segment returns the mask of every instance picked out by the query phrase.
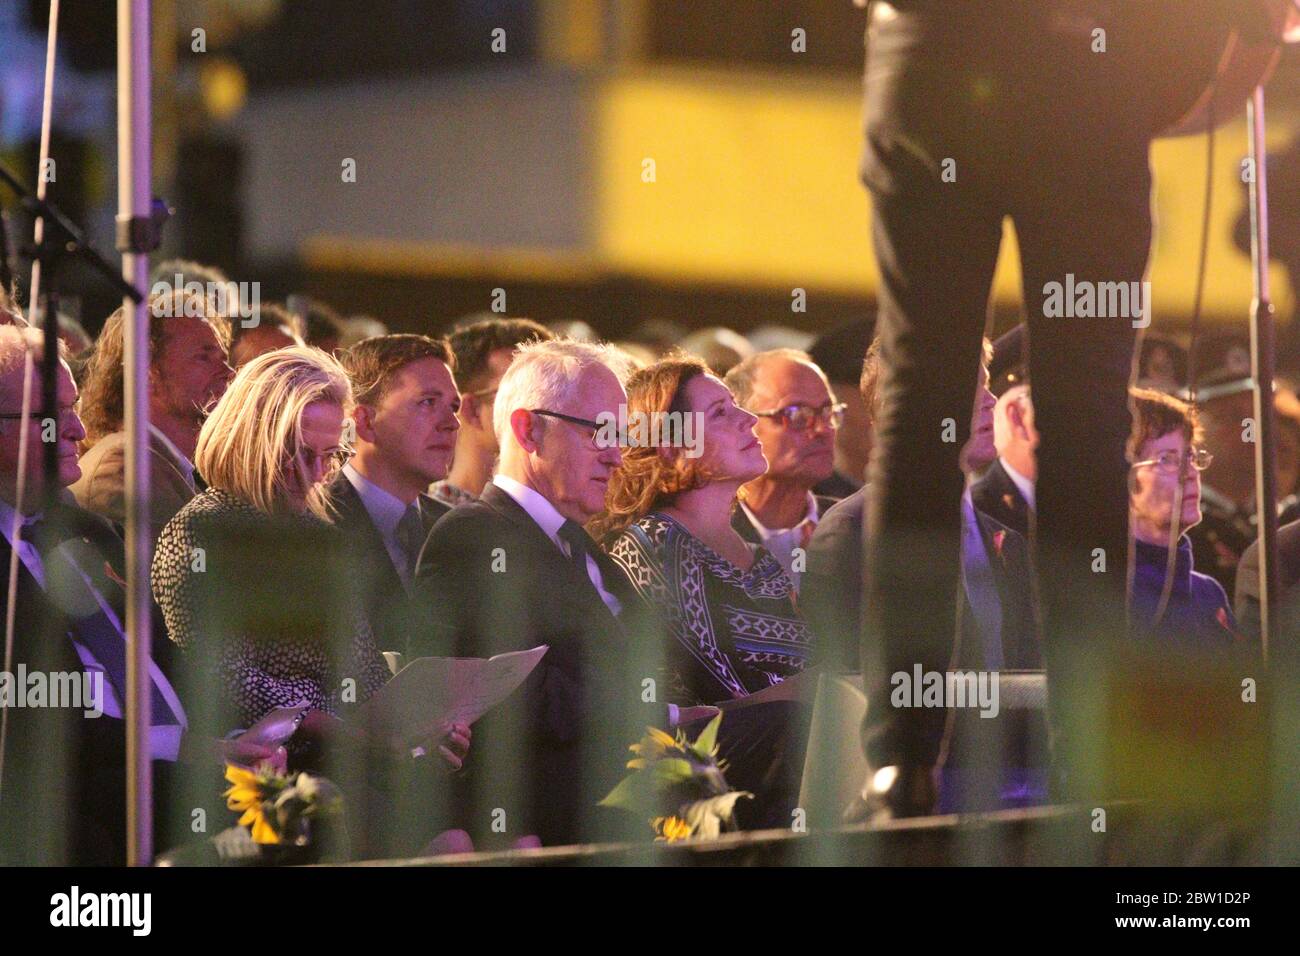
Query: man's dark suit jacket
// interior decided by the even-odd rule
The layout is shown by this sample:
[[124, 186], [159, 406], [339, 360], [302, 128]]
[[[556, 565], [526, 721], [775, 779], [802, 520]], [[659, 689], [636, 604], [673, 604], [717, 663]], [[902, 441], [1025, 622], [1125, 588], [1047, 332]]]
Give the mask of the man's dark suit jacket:
[[[731, 525], [748, 543], [763, 544], [759, 533], [746, 513], [737, 502], [733, 509]], [[838, 499], [822, 495], [816, 493], [815, 497], [819, 521], [825, 516], [829, 509], [837, 503]]]
[[[1277, 547], [1279, 562], [1279, 583], [1278, 608], [1275, 616], [1277, 633], [1294, 637], [1300, 634], [1300, 566], [1300, 521], [1293, 521], [1279, 528], [1277, 535]], [[1238, 629], [1242, 636], [1258, 644], [1261, 635], [1260, 602], [1261, 587], [1260, 575], [1259, 542], [1255, 541], [1243, 553], [1237, 570], [1235, 587], [1234, 606]]]
[[[345, 475], [339, 474], [330, 486], [330, 501], [334, 511], [334, 524], [343, 534], [347, 560], [368, 618], [379, 650], [405, 652], [410, 632], [414, 629], [428, 628], [429, 623], [422, 604], [410, 597], [393, 563], [392, 559], [359, 494]], [[421, 519], [427, 535], [447, 508], [422, 494], [419, 503]]]
[[1030, 510], [1027, 502], [999, 459], [995, 460], [984, 475], [971, 485], [972, 500], [977, 511], [992, 518], [1023, 537], [1028, 537]]
[[[861, 625], [864, 540], [864, 520], [868, 490], [866, 486], [830, 508], [822, 517], [808, 546], [808, 560], [798, 603], [824, 652], [823, 660], [849, 670], [860, 669], [858, 641]], [[1042, 666], [1033, 624], [1026, 540], [976, 507], [976, 517], [994, 575], [1002, 610], [1002, 643], [1006, 669], [1035, 669]], [[983, 667], [983, 651], [969, 606], [963, 601], [959, 608], [962, 632], [962, 667]]]
[[[822, 518], [808, 547], [808, 563], [800, 594], [800, 606], [829, 664], [859, 671], [865, 515], [869, 487], [865, 487], [832, 507]], [[1047, 765], [1047, 734], [1043, 713], [1001, 710], [997, 719], [982, 719], [974, 708], [951, 712], [950, 726], [944, 735], [948, 743], [945, 770], [970, 771], [976, 767], [1036, 768]], [[1034, 622], [1026, 539], [976, 508], [976, 518], [993, 573], [1002, 613], [1001, 632], [1005, 670], [1040, 669], [1043, 665]], [[958, 607], [959, 647], [955, 665], [961, 670], [984, 670], [984, 645], [964, 589]], [[980, 808], [997, 808], [996, 802]]]
[[[82, 708], [56, 707], [28, 708], [11, 707], [0, 806], [0, 861], [7, 864], [80, 865], [124, 865], [126, 860], [126, 746], [124, 721], [106, 715], [86, 718]], [[84, 668], [68, 635], [72, 623], [19, 560], [13, 667], [15, 675], [21, 663], [29, 674], [35, 671], [81, 674]], [[102, 557], [109, 569], [86, 569], [120, 618], [124, 619], [125, 592], [113, 579], [121, 580], [124, 568], [123, 544], [108, 521], [69, 504], [52, 509], [47, 520], [58, 520], [67, 530], [66, 539], [79, 538]], [[155, 805], [165, 805], [171, 765], [155, 760]], [[165, 675], [171, 673], [170, 643], [162, 632], [153, 639], [154, 658]], [[0, 567], [7, 573], [12, 549], [6, 538], [0, 536]], [[164, 813], [158, 812], [156, 830], [161, 832]], [[7, 606], [6, 588], [0, 606]]]
[[522, 687], [476, 725], [466, 772], [472, 818], [461, 823], [473, 832], [504, 832], [510, 840], [533, 832], [550, 846], [623, 833], [629, 821], [642, 833], [645, 823], [595, 805], [624, 774], [629, 745], [640, 738], [646, 725], [664, 726], [666, 707], [647, 698], [645, 679], [660, 673], [644, 656], [658, 651], [659, 641], [636, 640], [639, 600], [622, 570], [602, 553], [596, 553], [605, 588], [621, 602], [623, 625], [608, 609], [585, 573], [580, 573], [522, 507], [496, 485], [488, 483], [479, 499], [452, 509], [434, 527], [419, 568], [418, 587], [433, 609], [433, 628], [409, 635], [408, 656], [446, 655], [484, 657], [546, 644], [550, 649]]

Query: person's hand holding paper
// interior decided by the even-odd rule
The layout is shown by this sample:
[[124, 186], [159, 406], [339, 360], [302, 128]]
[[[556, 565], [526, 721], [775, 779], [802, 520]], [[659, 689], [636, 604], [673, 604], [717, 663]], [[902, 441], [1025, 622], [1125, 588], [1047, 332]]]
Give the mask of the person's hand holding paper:
[[451, 766], [458, 769], [470, 745], [470, 726], [480, 717], [515, 691], [531, 673], [548, 649], [545, 644], [528, 650], [501, 654], [488, 659], [426, 657], [411, 661], [359, 709], [358, 718], [375, 731], [403, 740], [408, 748], [422, 745], [425, 752], [436, 752]]

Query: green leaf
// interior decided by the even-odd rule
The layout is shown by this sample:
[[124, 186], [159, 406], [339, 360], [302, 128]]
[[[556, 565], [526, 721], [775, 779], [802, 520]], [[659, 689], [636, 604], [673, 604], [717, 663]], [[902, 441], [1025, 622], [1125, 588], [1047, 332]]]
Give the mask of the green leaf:
[[718, 730], [723, 716], [720, 711], [701, 732], [692, 746], [695, 751], [703, 760], [712, 756], [715, 747]]
[[679, 758], [666, 758], [656, 761], [653, 765], [654, 780], [656, 787], [664, 788], [676, 785], [690, 780], [693, 775], [691, 764], [687, 760]]
[[637, 775], [633, 774], [626, 777], [615, 786], [597, 805], [615, 807], [633, 811], [641, 801], [636, 785]]

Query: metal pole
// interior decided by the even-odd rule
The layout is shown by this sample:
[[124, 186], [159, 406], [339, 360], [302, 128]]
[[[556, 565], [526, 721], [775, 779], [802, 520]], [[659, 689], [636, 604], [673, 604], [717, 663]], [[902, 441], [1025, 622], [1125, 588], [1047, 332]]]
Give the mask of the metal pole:
[[1261, 642], [1266, 660], [1274, 634], [1272, 628], [1279, 587], [1276, 541], [1277, 535], [1277, 503], [1275, 469], [1275, 421], [1273, 395], [1274, 351], [1273, 307], [1270, 298], [1264, 89], [1262, 85], [1255, 89], [1247, 108], [1251, 158], [1254, 175], [1249, 185], [1249, 203], [1254, 291], [1250, 320], [1252, 364], [1256, 388], [1254, 397], [1257, 428], [1256, 455], [1256, 509], [1259, 525]]
[[[127, 319], [124, 337], [125, 429], [127, 433], [126, 476], [127, 633], [128, 649], [127, 688], [127, 730], [128, 865], [149, 866], [153, 855], [152, 777], [150, 739], [150, 696], [151, 626], [149, 578], [151, 542], [147, 509], [149, 497], [148, 422], [149, 307], [146, 294], [139, 304], [125, 299]], [[151, 209], [150, 0], [118, 0], [117, 38], [118, 48], [119, 234], [123, 223], [148, 221]], [[148, 286], [148, 253], [139, 251], [123, 251], [124, 278], [144, 295]]]

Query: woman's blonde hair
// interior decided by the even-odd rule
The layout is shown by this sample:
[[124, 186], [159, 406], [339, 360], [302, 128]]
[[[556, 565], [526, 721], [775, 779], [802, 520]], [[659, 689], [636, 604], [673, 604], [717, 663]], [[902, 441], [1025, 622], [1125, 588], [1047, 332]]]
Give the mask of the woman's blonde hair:
[[[315, 401], [338, 405], [345, 416], [351, 413], [353, 403], [350, 383], [342, 366], [327, 353], [309, 346], [293, 346], [265, 353], [243, 366], [205, 422], [198, 437], [194, 464], [209, 486], [231, 493], [269, 515], [285, 511], [289, 474], [302, 443], [301, 423], [304, 410]], [[308, 509], [323, 519], [329, 519], [324, 483], [313, 488], [307, 498]]]
[[[702, 486], [708, 480], [699, 467], [699, 460], [682, 455], [662, 456], [659, 448], [646, 445], [624, 448], [622, 465], [611, 477], [606, 496], [606, 510], [588, 523], [588, 532], [598, 541], [606, 543], [640, 518], [671, 501], [678, 494]], [[680, 353], [670, 356], [633, 373], [626, 382], [628, 418], [639, 413], [686, 412], [685, 385], [698, 376], [712, 374], [708, 366], [698, 358]]]

